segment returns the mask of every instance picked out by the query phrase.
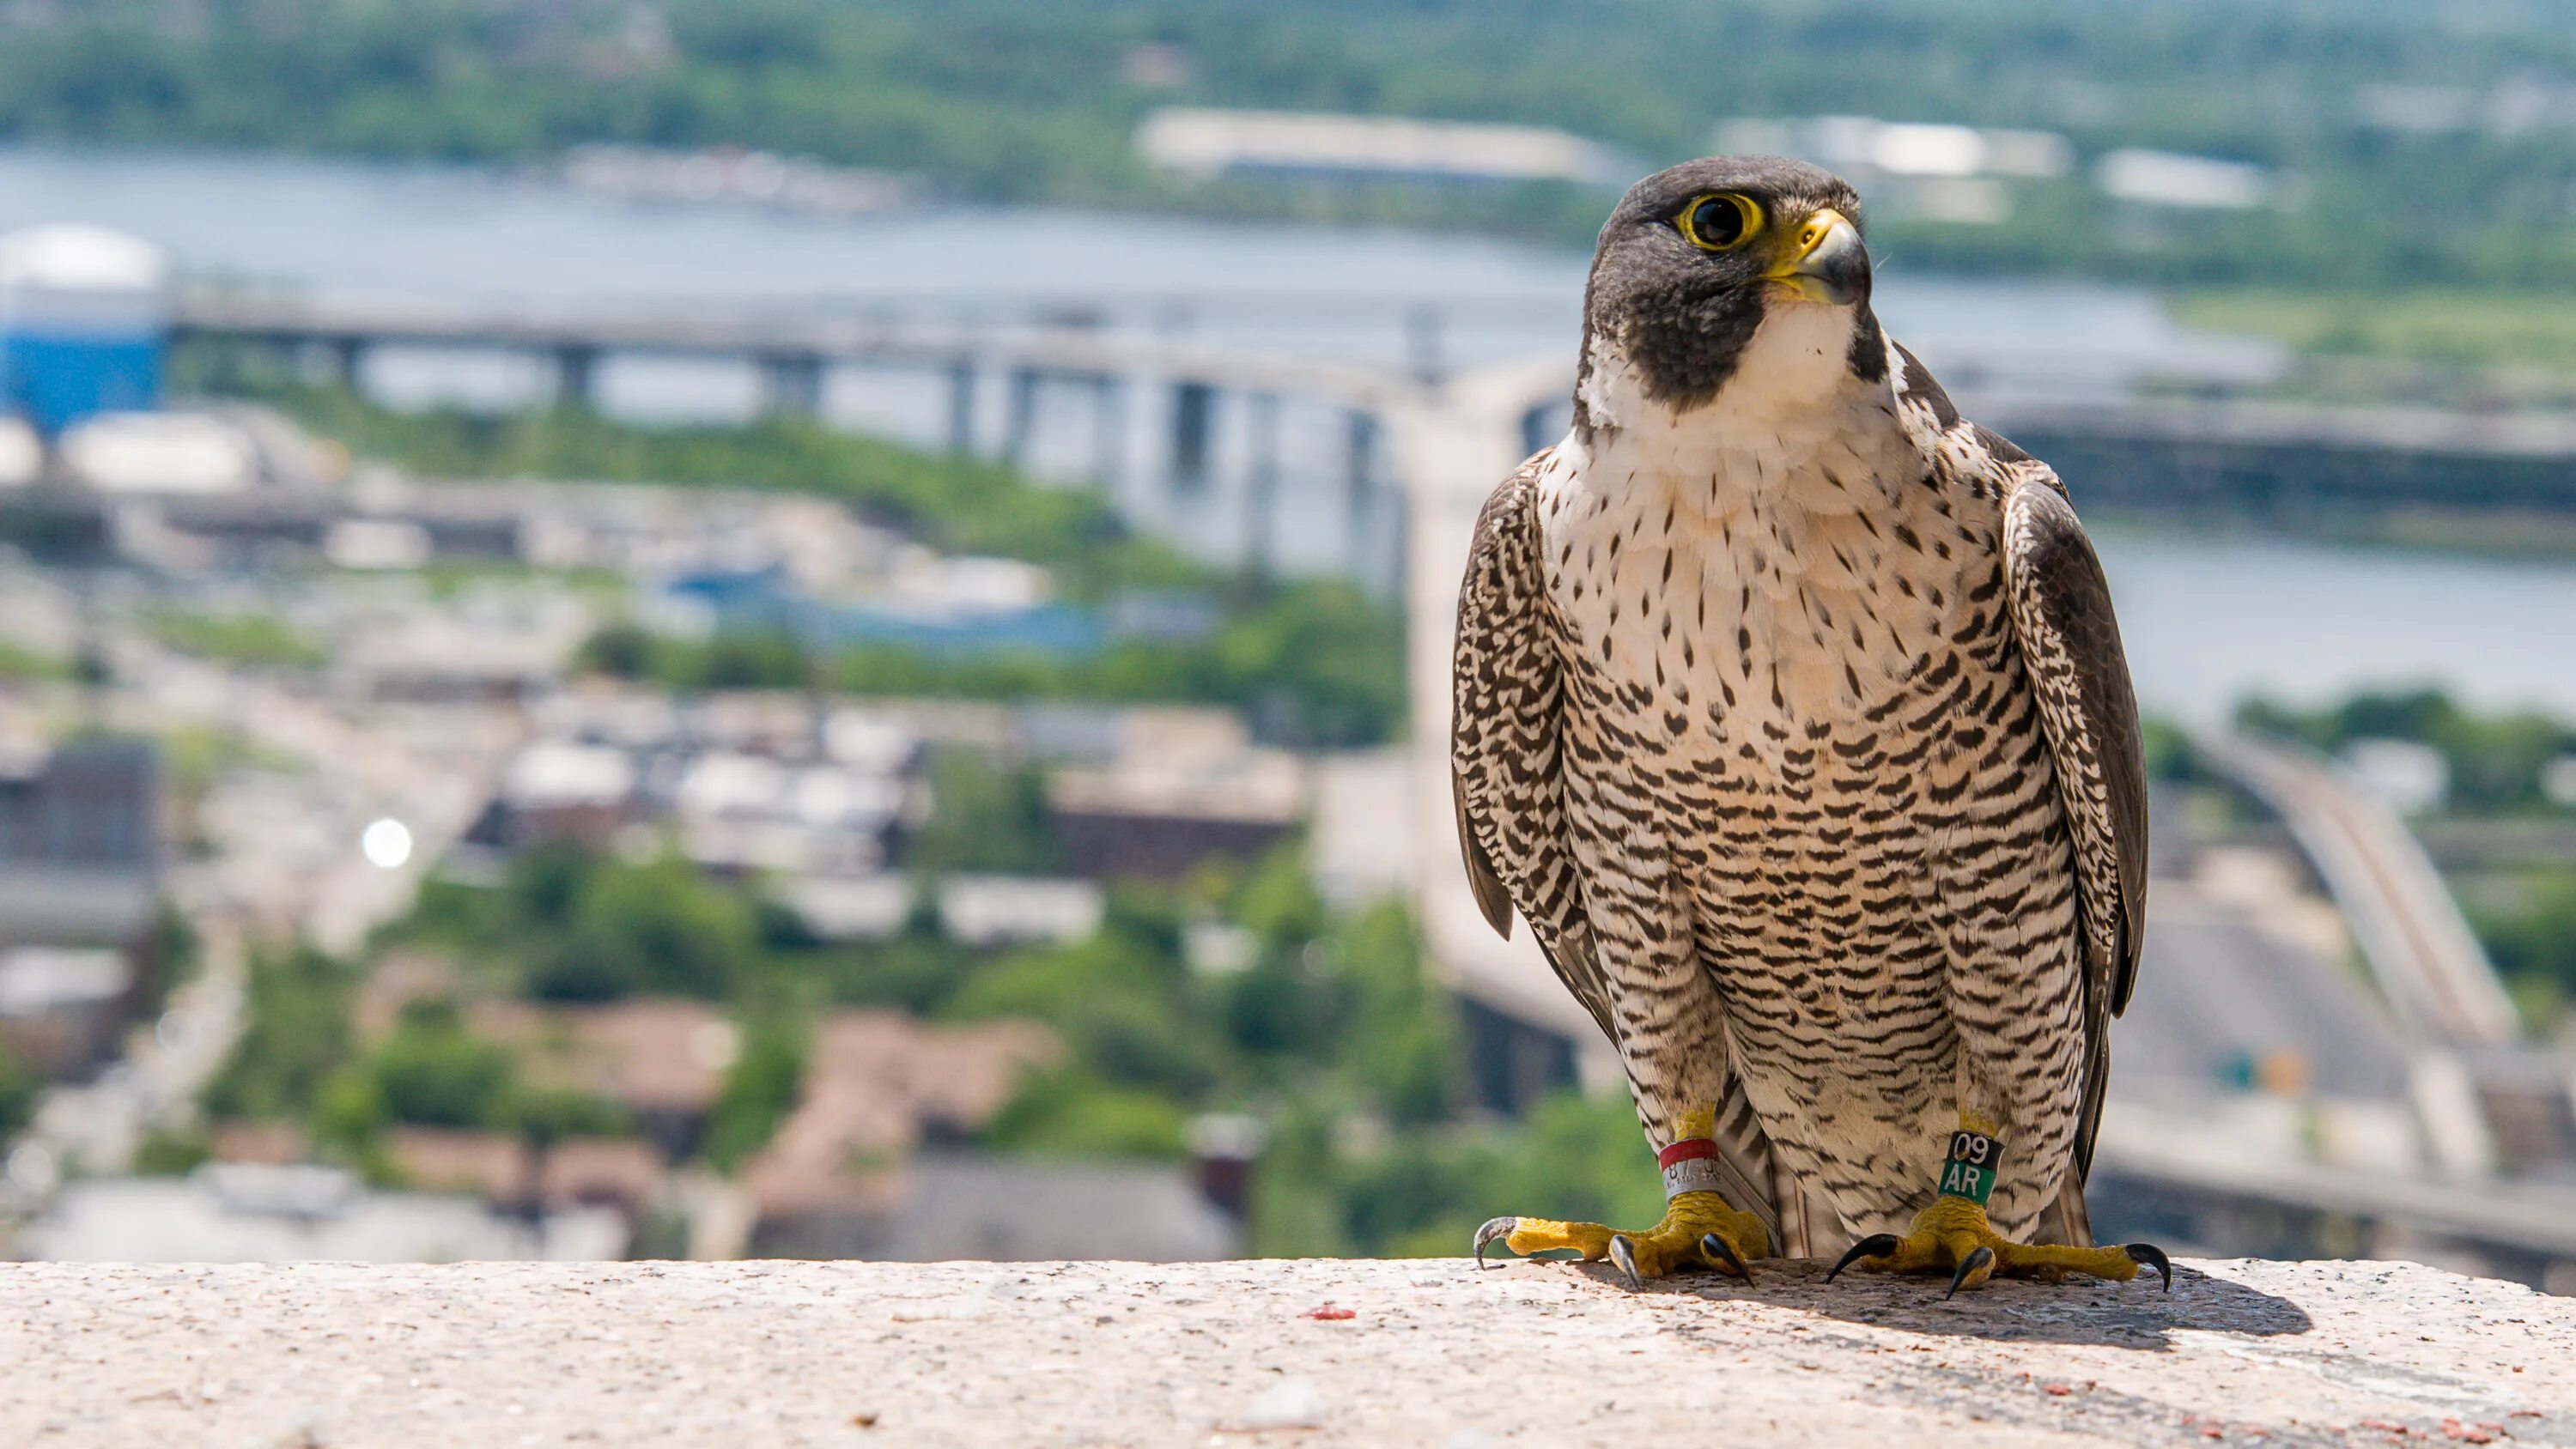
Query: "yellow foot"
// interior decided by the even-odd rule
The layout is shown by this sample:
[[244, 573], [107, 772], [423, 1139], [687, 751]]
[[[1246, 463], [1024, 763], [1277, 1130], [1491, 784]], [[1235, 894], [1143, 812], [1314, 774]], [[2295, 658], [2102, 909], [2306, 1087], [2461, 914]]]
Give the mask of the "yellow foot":
[[1983, 1207], [1966, 1198], [1944, 1196], [1918, 1214], [1908, 1235], [1876, 1234], [1856, 1242], [1828, 1272], [1827, 1281], [1855, 1263], [1874, 1271], [1906, 1273], [1951, 1270], [1950, 1297], [1963, 1287], [1978, 1287], [1995, 1275], [2057, 1279], [2069, 1271], [2123, 1283], [2137, 1277], [2141, 1264], [2157, 1269], [2168, 1293], [2172, 1284], [2171, 1264], [2163, 1250], [2145, 1243], [2093, 1248], [2014, 1244], [1992, 1230]]
[[1481, 1267], [1488, 1245], [1499, 1239], [1514, 1253], [1524, 1255], [1562, 1249], [1575, 1251], [1583, 1262], [1610, 1258], [1619, 1266], [1632, 1288], [1643, 1286], [1644, 1280], [1695, 1267], [1717, 1268], [1749, 1280], [1748, 1260], [1769, 1255], [1767, 1236], [1758, 1217], [1732, 1209], [1714, 1192], [1695, 1191], [1679, 1193], [1669, 1201], [1663, 1221], [1642, 1233], [1622, 1233], [1599, 1224], [1507, 1216], [1490, 1219], [1474, 1234], [1474, 1252]]

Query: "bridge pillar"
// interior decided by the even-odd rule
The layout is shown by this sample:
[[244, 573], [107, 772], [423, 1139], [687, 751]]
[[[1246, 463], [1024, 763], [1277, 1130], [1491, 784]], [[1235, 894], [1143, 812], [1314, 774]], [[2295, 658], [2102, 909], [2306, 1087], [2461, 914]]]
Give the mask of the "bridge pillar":
[[[1404, 509], [1383, 509], [1380, 484], [1381, 425], [1376, 413], [1355, 407], [1346, 414], [1346, 554], [1350, 576], [1368, 588], [1400, 587], [1404, 555], [1400, 530]], [[1397, 526], [1386, 535], [1372, 534], [1381, 513], [1390, 514]]]
[[1092, 379], [1094, 391], [1094, 478], [1098, 484], [1114, 493], [1121, 480], [1128, 424], [1123, 379], [1112, 373], [1102, 373]]
[[1036, 368], [1023, 365], [1010, 370], [1005, 420], [1004, 459], [1014, 469], [1025, 467], [1027, 452], [1034, 434], [1042, 375]]
[[763, 407], [772, 415], [809, 421], [820, 417], [822, 410], [826, 362], [819, 354], [807, 352], [765, 353], [756, 359]]
[[556, 406], [586, 411], [595, 411], [597, 375], [600, 353], [599, 347], [589, 343], [567, 343], [555, 347], [556, 391], [555, 400]]
[[1444, 375], [1441, 309], [1435, 304], [1423, 303], [1408, 311], [1406, 325], [1408, 353], [1416, 379], [1427, 386], [1439, 384]]
[[964, 356], [952, 360], [948, 365], [949, 391], [949, 452], [959, 456], [972, 455], [975, 442], [975, 418], [976, 364], [972, 356]]
[[322, 339], [321, 348], [326, 376], [330, 384], [354, 392], [361, 390], [365, 358], [370, 348], [368, 339], [357, 335], [338, 335]]
[[1354, 544], [1358, 543], [1375, 501], [1375, 468], [1379, 428], [1378, 420], [1374, 413], [1356, 408], [1348, 412], [1346, 432], [1346, 472], [1349, 531]]
[[1247, 395], [1249, 454], [1243, 509], [1242, 567], [1256, 578], [1267, 578], [1275, 569], [1276, 494], [1280, 471], [1280, 398], [1275, 393], [1258, 392]]
[[1174, 492], [1192, 496], [1202, 491], [1207, 483], [1213, 443], [1216, 389], [1205, 382], [1180, 382], [1173, 389], [1169, 475]]

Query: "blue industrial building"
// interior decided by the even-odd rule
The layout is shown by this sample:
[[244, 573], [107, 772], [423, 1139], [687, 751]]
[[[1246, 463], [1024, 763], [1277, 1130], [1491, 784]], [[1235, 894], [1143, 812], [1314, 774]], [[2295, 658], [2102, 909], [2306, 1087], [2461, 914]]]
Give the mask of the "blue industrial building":
[[151, 409], [159, 400], [169, 315], [167, 263], [160, 249], [130, 236], [94, 227], [63, 225], [32, 228], [0, 237], [0, 407], [25, 419], [49, 445], [71, 428], [100, 413]]

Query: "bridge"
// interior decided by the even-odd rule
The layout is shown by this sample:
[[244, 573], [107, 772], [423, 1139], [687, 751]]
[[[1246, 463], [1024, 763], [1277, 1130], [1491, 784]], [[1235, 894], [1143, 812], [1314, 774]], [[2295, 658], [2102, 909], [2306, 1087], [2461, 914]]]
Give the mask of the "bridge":
[[[945, 446], [1026, 468], [1043, 415], [1070, 404], [1088, 415], [1086, 476], [1105, 485], [1137, 472], [1166, 499], [1195, 499], [1225, 489], [1243, 520], [1237, 558], [1257, 570], [1273, 566], [1283, 494], [1338, 489], [1349, 545], [1340, 558], [1366, 581], [1393, 589], [1404, 517], [1386, 433], [1398, 416], [1468, 409], [1524, 455], [1562, 430], [1570, 381], [1566, 368], [1505, 366], [1451, 376], [1441, 355], [1442, 313], [1423, 307], [1407, 312], [1410, 357], [1403, 367], [1254, 354], [1106, 323], [1108, 304], [1065, 300], [1007, 322], [923, 321], [920, 313], [513, 308], [334, 301], [198, 290], [177, 300], [174, 341], [289, 352], [340, 383], [359, 383], [371, 357], [392, 350], [519, 355], [545, 363], [558, 404], [597, 406], [604, 366], [623, 357], [741, 362], [754, 372], [759, 408], [770, 415], [819, 418], [834, 373], [909, 374], [939, 383]], [[2375, 510], [2414, 505], [2576, 514], [2576, 415], [2490, 415], [2423, 408], [2352, 408], [2268, 401], [2142, 397], [2074, 403], [1960, 386], [1962, 407], [2056, 464], [2090, 503], [2133, 512], [2258, 516], [2298, 523], [2326, 510]], [[1292, 469], [1288, 441], [1322, 421], [1333, 434], [1330, 469]], [[1272, 309], [1397, 308], [1390, 298], [1269, 298]], [[1153, 456], [1130, 457], [1141, 422]], [[1972, 384], [1982, 371], [1971, 363], [1954, 375]], [[1291, 407], [1309, 416], [1294, 428], [1282, 415]]]
[[[1341, 500], [1354, 536], [1387, 526], [1382, 419], [1422, 391], [1420, 379], [1401, 372], [1334, 361], [1248, 355], [1178, 340], [1065, 325], [995, 328], [870, 316], [674, 312], [501, 310], [199, 293], [182, 297], [171, 326], [174, 343], [266, 348], [318, 363], [326, 380], [357, 387], [370, 357], [390, 349], [526, 355], [549, 363], [558, 405], [595, 408], [604, 364], [622, 357], [741, 361], [755, 369], [762, 411], [774, 416], [820, 418], [830, 374], [842, 369], [927, 375], [943, 384], [946, 445], [956, 454], [990, 453], [1008, 466], [1025, 467], [1045, 409], [1070, 402], [1088, 411], [1089, 478], [1109, 486], [1127, 470], [1133, 419], [1151, 393], [1162, 449], [1144, 469], [1165, 493], [1186, 498], [1223, 485], [1239, 490], [1244, 529], [1239, 558], [1257, 572], [1272, 568], [1281, 491], [1288, 481], [1283, 410], [1290, 402], [1336, 419]], [[997, 419], [986, 400], [996, 380], [1002, 399]], [[1352, 556], [1362, 564], [1387, 552], [1369, 548]]]
[[2367, 512], [2410, 505], [2566, 513], [2576, 510], [2576, 415], [2483, 413], [2414, 406], [2359, 407], [2243, 399], [2142, 398], [2109, 405], [2071, 405], [1962, 393], [1961, 408], [2050, 462], [2086, 501], [2128, 511], [2213, 516], [2249, 516], [2297, 524], [2336, 510]]
[[2195, 739], [2195, 747], [2279, 817], [2332, 896], [2382, 994], [2411, 1029], [2453, 1048], [2505, 1047], [2520, 1039], [2519, 1018], [2488, 958], [2428, 856], [2393, 811], [2343, 779], [2331, 762], [2287, 742], [2209, 731]]

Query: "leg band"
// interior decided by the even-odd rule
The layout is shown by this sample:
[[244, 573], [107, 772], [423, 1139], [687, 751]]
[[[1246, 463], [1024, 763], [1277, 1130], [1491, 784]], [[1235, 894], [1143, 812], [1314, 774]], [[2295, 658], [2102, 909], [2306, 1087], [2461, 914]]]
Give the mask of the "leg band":
[[1941, 1172], [1938, 1189], [1938, 1196], [1968, 1200], [1982, 1208], [1987, 1204], [1996, 1181], [2002, 1155], [2002, 1142], [1991, 1134], [1962, 1129], [1951, 1134], [1947, 1156]]
[[1714, 1141], [1706, 1137], [1683, 1138], [1661, 1150], [1658, 1155], [1667, 1202], [1685, 1192], [1715, 1192], [1719, 1190], [1718, 1149]]

